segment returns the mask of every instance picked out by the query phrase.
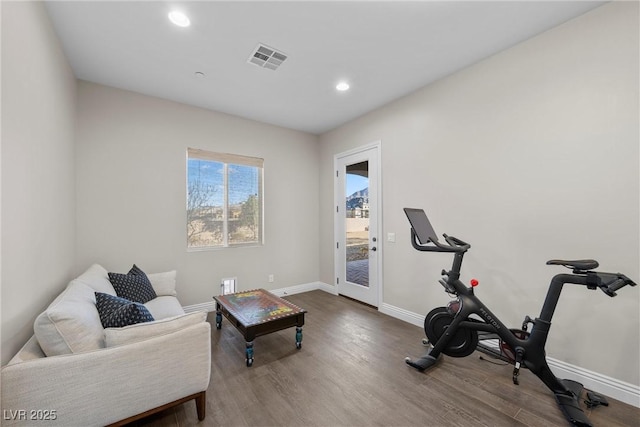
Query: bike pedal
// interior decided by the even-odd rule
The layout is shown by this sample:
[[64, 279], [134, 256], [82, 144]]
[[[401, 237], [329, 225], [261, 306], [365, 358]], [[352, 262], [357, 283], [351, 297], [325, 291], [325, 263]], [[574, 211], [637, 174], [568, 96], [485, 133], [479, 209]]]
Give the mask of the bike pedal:
[[589, 409], [602, 405], [603, 406], [609, 406], [607, 399], [603, 396], [590, 391], [588, 391], [587, 394], [587, 400], [585, 400], [585, 403]]

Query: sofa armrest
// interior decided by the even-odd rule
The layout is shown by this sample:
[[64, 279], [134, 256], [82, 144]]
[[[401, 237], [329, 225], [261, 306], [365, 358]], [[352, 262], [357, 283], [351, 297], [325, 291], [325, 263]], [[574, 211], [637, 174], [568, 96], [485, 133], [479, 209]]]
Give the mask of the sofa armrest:
[[207, 389], [211, 370], [211, 344], [210, 323], [203, 322], [172, 333], [129, 344], [82, 353], [49, 357], [17, 363], [3, 367], [1, 373], [3, 426], [20, 425], [33, 425], [38, 417], [49, 417], [48, 425], [70, 426], [74, 425], [101, 426], [118, 421]]

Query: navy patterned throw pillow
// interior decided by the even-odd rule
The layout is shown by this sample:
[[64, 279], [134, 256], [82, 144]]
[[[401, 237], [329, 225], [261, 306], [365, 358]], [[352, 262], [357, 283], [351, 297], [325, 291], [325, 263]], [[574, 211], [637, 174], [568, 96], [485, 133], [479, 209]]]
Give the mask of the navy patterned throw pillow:
[[144, 273], [135, 263], [129, 271], [128, 274], [133, 275], [142, 276], [147, 277], [145, 272]]
[[98, 292], [95, 292], [96, 301], [96, 305], [100, 318], [102, 324], [104, 328], [115, 327], [122, 327], [139, 323], [154, 321], [153, 317], [145, 306], [120, 297]]
[[134, 264], [134, 265], [128, 274], [112, 273], [108, 273], [109, 279], [115, 290], [118, 296], [134, 302], [137, 302], [143, 304], [157, 297], [157, 296], [146, 274]]

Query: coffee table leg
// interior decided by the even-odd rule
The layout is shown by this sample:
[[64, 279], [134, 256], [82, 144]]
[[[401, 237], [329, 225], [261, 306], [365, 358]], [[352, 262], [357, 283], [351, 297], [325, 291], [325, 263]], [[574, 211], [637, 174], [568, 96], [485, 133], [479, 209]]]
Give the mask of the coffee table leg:
[[296, 347], [297, 349], [301, 349], [302, 343], [302, 337], [303, 339], [302, 331], [302, 327], [296, 327]]
[[222, 315], [221, 309], [219, 303], [216, 303], [216, 327], [217, 329], [221, 329]]
[[246, 363], [247, 367], [251, 367], [253, 363], [254, 360], [253, 355], [253, 341], [247, 341], [246, 344]]

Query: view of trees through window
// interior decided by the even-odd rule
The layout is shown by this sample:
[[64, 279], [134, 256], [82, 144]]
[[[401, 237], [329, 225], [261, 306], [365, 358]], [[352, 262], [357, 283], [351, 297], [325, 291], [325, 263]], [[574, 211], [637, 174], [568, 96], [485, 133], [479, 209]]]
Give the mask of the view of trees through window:
[[[199, 158], [190, 149], [187, 167], [187, 237], [189, 248], [221, 247], [244, 244], [262, 244], [262, 167], [251, 165], [212, 160], [216, 158], [216, 153], [208, 153], [207, 158]], [[229, 157], [233, 160], [243, 161], [241, 156], [219, 155], [224, 160]]]

